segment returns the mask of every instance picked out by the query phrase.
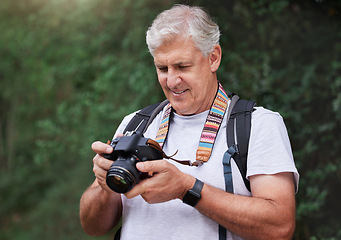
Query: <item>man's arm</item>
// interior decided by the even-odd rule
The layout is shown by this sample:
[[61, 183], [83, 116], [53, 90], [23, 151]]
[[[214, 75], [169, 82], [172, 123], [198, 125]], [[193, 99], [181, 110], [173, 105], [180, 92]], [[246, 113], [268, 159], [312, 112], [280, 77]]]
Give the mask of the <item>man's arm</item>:
[[[273, 175], [257, 175], [250, 177], [252, 193], [252, 197], [243, 196], [231, 194], [206, 184], [204, 186], [201, 193], [202, 197], [196, 206], [199, 211], [232, 232], [246, 239], [291, 239], [295, 226], [295, 189], [293, 175], [292, 173], [280, 173]], [[151, 161], [137, 164], [140, 171], [151, 172], [156, 173], [153, 177], [143, 181], [126, 194], [129, 199], [140, 194], [148, 203], [154, 203], [168, 201], [175, 198], [183, 199], [184, 194], [195, 184], [195, 178], [178, 170], [174, 165], [165, 161]]]
[[232, 232], [246, 239], [292, 239], [295, 227], [295, 191], [293, 173], [280, 173], [275, 175], [258, 175], [250, 177], [252, 193], [252, 197], [248, 197], [231, 194], [205, 184], [202, 193], [202, 198], [199, 202], [196, 207], [200, 212], [219, 223]]
[[80, 218], [82, 226], [85, 232], [90, 235], [103, 235], [109, 231], [117, 224], [121, 217], [122, 211], [122, 203], [120, 194], [113, 192], [106, 184], [106, 173], [113, 162], [100, 156], [104, 153], [109, 153], [113, 150], [109, 145], [99, 142], [94, 142], [91, 148], [98, 154], [93, 158], [94, 165], [93, 170], [95, 174], [96, 178], [94, 182], [83, 194], [80, 201]]
[[95, 179], [95, 182], [84, 192], [80, 201], [80, 218], [82, 226], [85, 232], [90, 235], [101, 235], [105, 234], [113, 228], [118, 222], [121, 216], [122, 206], [121, 199], [120, 195], [113, 192], [109, 192], [101, 188]]

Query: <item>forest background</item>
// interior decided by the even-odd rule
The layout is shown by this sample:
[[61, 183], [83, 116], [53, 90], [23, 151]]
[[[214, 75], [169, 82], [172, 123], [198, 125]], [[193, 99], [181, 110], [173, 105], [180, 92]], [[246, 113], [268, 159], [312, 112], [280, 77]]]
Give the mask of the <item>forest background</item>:
[[213, 0], [181, 1], [159, 0], [1, 0], [0, 11], [0, 239], [65, 239], [112, 239], [114, 232], [102, 237], [89, 237], [82, 231], [79, 221], [79, 200], [82, 193], [93, 180], [91, 143], [96, 140], [106, 141], [111, 138], [123, 116], [149, 104], [163, 100], [164, 96], [158, 84], [152, 59], [145, 44], [145, 31], [159, 12], [179, 2], [204, 6], [220, 25], [223, 57], [218, 77], [227, 90], [236, 92], [244, 98], [255, 100], [258, 104], [279, 112], [283, 115], [288, 129], [297, 166], [301, 176], [300, 187], [297, 197], [297, 223], [295, 239], [341, 239], [341, 137], [341, 48], [340, 1], [317, 0], [313, 1], [287, 0], [272, 1], [268, 0], [231, 0], [227, 1]]

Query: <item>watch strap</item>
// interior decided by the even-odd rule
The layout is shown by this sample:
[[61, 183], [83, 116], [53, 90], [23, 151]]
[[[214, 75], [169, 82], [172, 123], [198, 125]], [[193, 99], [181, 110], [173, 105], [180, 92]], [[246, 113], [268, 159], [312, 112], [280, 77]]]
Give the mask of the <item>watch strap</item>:
[[204, 183], [198, 179], [196, 179], [196, 181], [193, 187], [194, 188], [192, 188], [188, 190], [183, 198], [183, 202], [193, 207], [195, 207], [197, 203], [198, 203], [201, 198], [201, 193]]

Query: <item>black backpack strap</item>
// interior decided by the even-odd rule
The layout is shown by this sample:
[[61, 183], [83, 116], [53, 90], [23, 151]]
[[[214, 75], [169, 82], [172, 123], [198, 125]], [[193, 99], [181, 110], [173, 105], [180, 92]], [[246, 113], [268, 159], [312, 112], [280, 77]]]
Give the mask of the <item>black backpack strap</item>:
[[233, 159], [234, 159], [243, 178], [244, 184], [250, 192], [250, 183], [246, 177], [247, 165], [247, 159], [248, 149], [251, 127], [251, 115], [254, 110], [256, 103], [252, 101], [249, 101], [241, 99], [235, 94], [232, 98], [229, 109], [228, 121], [226, 131], [227, 129], [227, 140], [228, 148], [232, 147], [235, 151], [233, 154]]
[[119, 227], [119, 228], [116, 232], [113, 240], [120, 240], [121, 236], [121, 231], [122, 227]]
[[[243, 178], [243, 180], [246, 187], [250, 192], [250, 184], [246, 177], [247, 157], [248, 146], [249, 138], [251, 127], [251, 114], [254, 109], [255, 103], [251, 101], [241, 100], [238, 95], [232, 93], [228, 95], [231, 100], [228, 110], [227, 115], [227, 121], [226, 133], [228, 149], [224, 154], [223, 159], [223, 165], [225, 185], [225, 190], [230, 193], [234, 192], [232, 179], [231, 158], [232, 156], [235, 161]], [[226, 239], [226, 229], [221, 225], [219, 225], [219, 240], [223, 240]]]
[[151, 123], [157, 114], [169, 103], [168, 100], [163, 101], [163, 102], [150, 105], [142, 109], [138, 112], [136, 114], [131, 120], [126, 127], [123, 133], [125, 134], [127, 132], [134, 131], [139, 132], [143, 134]]

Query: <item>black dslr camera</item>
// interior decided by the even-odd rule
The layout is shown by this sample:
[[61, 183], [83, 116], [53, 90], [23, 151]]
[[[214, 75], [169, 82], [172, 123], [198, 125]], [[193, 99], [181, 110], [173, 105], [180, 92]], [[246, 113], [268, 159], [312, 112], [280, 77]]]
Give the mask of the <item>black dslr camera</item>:
[[142, 179], [146, 177], [146, 174], [142, 174], [136, 167], [136, 163], [146, 161], [162, 159], [163, 158], [163, 154], [162, 150], [159, 146], [154, 140], [147, 138], [142, 137], [141, 135], [135, 132], [130, 132], [125, 135], [121, 137], [116, 138], [111, 141], [110, 145], [113, 149], [112, 154], [104, 154], [103, 157], [114, 161], [107, 173], [106, 180], [107, 185], [114, 191], [118, 193], [125, 193], [129, 191]]

